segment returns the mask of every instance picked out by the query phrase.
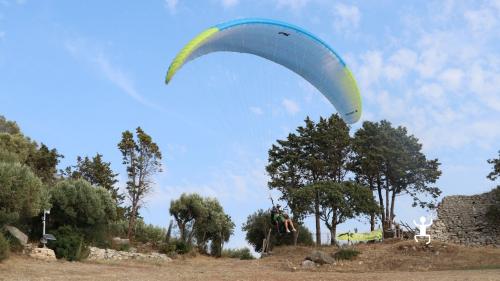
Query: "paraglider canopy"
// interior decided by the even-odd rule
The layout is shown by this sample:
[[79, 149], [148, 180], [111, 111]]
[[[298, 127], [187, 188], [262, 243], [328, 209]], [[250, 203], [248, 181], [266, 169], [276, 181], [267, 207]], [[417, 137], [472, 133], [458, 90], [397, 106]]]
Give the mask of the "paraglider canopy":
[[175, 57], [168, 70], [166, 77], [166, 83], [168, 84], [177, 71], [187, 62], [209, 53], [222, 51], [246, 53], [262, 57], [284, 66], [301, 76], [308, 81], [322, 93], [335, 107], [343, 119], [350, 124], [359, 121], [361, 114], [361, 97], [353, 75], [339, 55], [326, 43], [311, 33], [299, 27], [287, 23], [266, 19], [242, 19], [219, 24], [204, 31], [190, 41]]

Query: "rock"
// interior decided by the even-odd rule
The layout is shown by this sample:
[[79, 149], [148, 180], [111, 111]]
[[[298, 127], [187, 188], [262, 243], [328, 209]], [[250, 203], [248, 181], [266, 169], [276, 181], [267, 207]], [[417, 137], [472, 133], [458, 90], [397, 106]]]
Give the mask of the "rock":
[[316, 251], [313, 251], [310, 255], [306, 257], [306, 260], [309, 260], [314, 262], [315, 263], [323, 265], [324, 264], [330, 264], [334, 263], [334, 259], [329, 255], [321, 251]]
[[316, 265], [313, 261], [309, 260], [304, 260], [301, 264], [302, 268], [314, 268]]
[[31, 257], [37, 259], [50, 261], [54, 261], [57, 259], [53, 250], [48, 248], [35, 248], [33, 249], [32, 249], [30, 254], [28, 255]]
[[8, 226], [8, 224], [5, 228], [10, 234], [18, 240], [21, 245], [26, 245], [28, 241], [28, 236], [22, 232], [17, 228], [13, 226]]
[[112, 239], [112, 243], [115, 245], [129, 245], [130, 243], [129, 239], [123, 239], [119, 237], [113, 237]]
[[172, 260], [171, 258], [164, 254], [153, 252], [149, 254], [136, 253], [132, 252], [118, 251], [111, 249], [102, 249], [95, 247], [89, 247], [90, 252], [87, 258], [89, 260], [125, 260], [129, 259], [146, 260], [150, 260], [163, 261], [168, 262]]

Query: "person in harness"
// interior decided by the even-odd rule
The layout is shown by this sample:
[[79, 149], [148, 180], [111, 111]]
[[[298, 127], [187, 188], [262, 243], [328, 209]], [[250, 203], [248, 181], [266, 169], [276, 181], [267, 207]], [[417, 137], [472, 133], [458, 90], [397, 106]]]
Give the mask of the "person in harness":
[[272, 208], [271, 213], [271, 218], [273, 223], [276, 227], [278, 231], [278, 233], [283, 233], [283, 225], [286, 232], [286, 233], [290, 233], [290, 228], [291, 226], [293, 232], [297, 231], [296, 230], [294, 226], [292, 221], [286, 213], [281, 210], [281, 206], [279, 204]]

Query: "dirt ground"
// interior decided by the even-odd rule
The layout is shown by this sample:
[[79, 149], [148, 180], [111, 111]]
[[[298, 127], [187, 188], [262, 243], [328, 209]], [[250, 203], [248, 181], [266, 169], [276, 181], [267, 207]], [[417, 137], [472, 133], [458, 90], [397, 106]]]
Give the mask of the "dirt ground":
[[[395, 243], [366, 245], [356, 247], [363, 253], [355, 260], [340, 262], [311, 269], [301, 269], [300, 262], [314, 249], [305, 247], [288, 247], [275, 249], [273, 256], [262, 259], [246, 261], [224, 258], [217, 259], [203, 256], [176, 259], [171, 262], [161, 263], [131, 261], [109, 262], [69, 262], [63, 261], [49, 262], [41, 261], [18, 255], [14, 255], [0, 265], [0, 280], [104, 280], [108, 281], [119, 280], [201, 280], [205, 281], [218, 280], [372, 280], [500, 280], [500, 248], [469, 248], [447, 244], [435, 245], [431, 248], [416, 246], [408, 242]], [[327, 252], [335, 252], [335, 248], [326, 247], [320, 250]]]

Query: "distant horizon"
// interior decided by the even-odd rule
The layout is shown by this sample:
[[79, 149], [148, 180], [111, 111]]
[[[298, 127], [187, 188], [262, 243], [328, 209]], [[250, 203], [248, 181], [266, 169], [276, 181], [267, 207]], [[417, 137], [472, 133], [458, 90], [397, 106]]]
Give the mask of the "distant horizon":
[[[126, 174], [117, 145], [123, 132], [141, 126], [159, 146], [164, 156], [164, 171], [155, 177], [155, 188], [141, 212], [146, 223], [167, 227], [170, 219], [168, 211], [170, 202], [184, 192], [216, 197], [236, 224], [235, 232], [227, 247], [247, 246], [241, 227], [249, 214], [270, 207], [269, 194], [276, 200], [280, 194], [267, 188], [267, 150], [278, 139], [283, 139], [309, 116], [315, 120], [336, 113], [335, 108], [313, 87], [302, 78], [279, 65], [250, 55], [230, 53], [215, 53], [194, 61], [182, 68], [168, 86], [163, 83], [169, 63], [187, 42], [206, 28], [233, 19], [260, 17], [285, 21], [310, 31], [332, 46], [347, 63], [359, 85], [363, 104], [363, 118], [351, 127], [351, 135], [366, 121], [388, 120], [395, 126], [404, 126], [419, 139], [428, 158], [438, 158], [443, 173], [436, 185], [443, 191], [442, 196], [479, 194], [491, 190], [495, 184], [486, 178], [492, 167], [485, 161], [497, 157], [500, 143], [500, 32], [500, 3], [496, 1], [457, 3], [453, 1], [404, 2], [362, 3], [355, 1], [330, 2], [322, 0], [274, 0], [270, 1], [216, 0], [199, 3], [179, 0], [153, 1], [147, 3], [125, 2], [118, 5], [93, 1], [80, 2], [3, 0], [0, 4], [0, 114], [17, 122], [25, 135], [64, 154], [59, 169], [75, 164], [77, 156], [93, 156], [99, 152], [119, 175], [119, 186], [124, 189]], [[409, 222], [423, 215], [434, 215], [420, 208], [408, 208], [412, 201], [404, 195], [396, 204], [397, 219]], [[340, 224], [336, 233], [352, 230], [369, 231], [369, 223], [365, 218]], [[306, 225], [314, 233], [313, 219], [306, 219]], [[329, 232], [324, 225], [321, 232]]]

